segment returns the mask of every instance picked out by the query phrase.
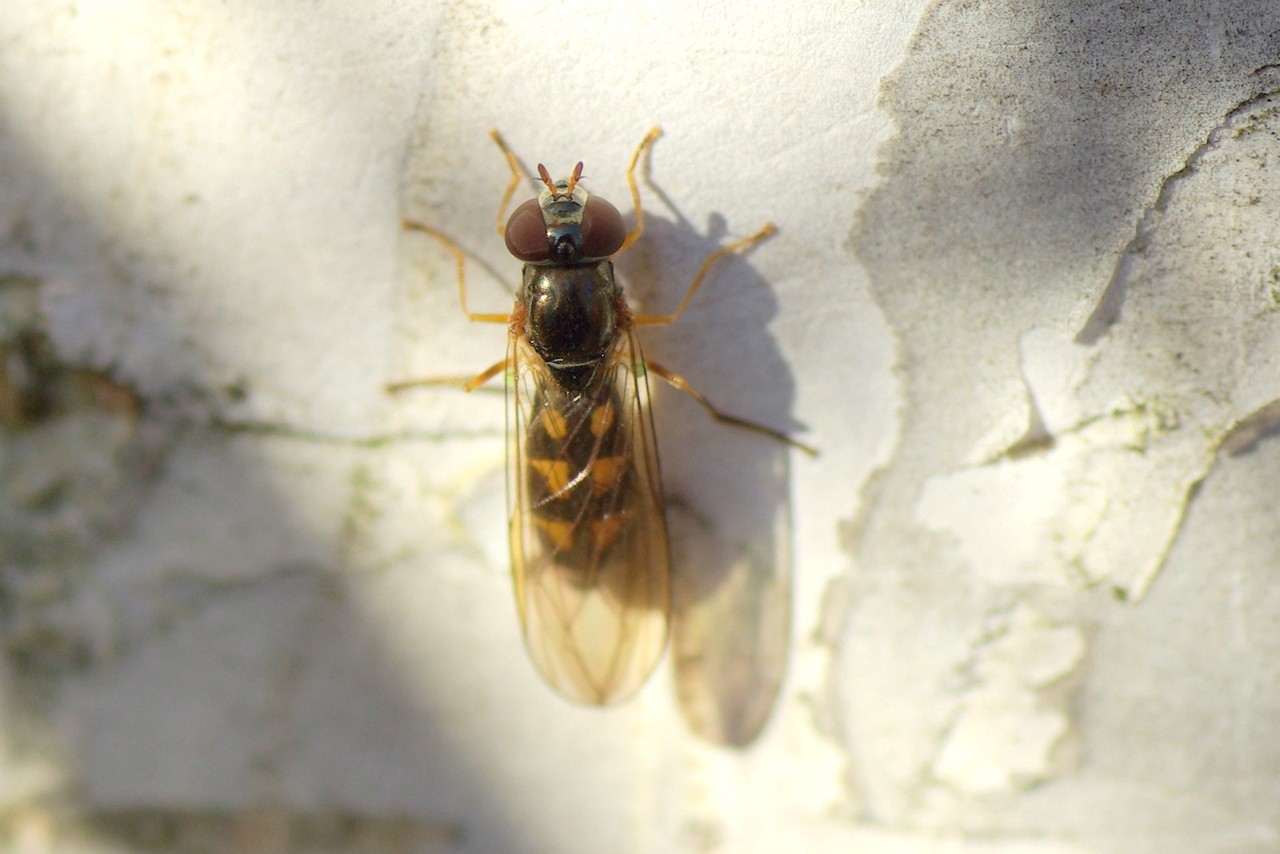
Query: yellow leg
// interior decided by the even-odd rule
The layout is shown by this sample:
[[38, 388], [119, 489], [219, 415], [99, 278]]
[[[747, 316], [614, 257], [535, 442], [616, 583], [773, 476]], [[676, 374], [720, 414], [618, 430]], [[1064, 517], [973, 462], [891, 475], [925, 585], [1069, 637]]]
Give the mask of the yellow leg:
[[523, 168], [518, 159], [499, 132], [495, 129], [490, 131], [490, 137], [497, 145], [506, 159], [511, 172], [511, 177], [503, 196], [496, 220], [496, 229], [500, 236], [505, 236], [505, 213], [517, 188], [522, 180], [530, 177], [529, 173]]
[[507, 369], [510, 360], [505, 359], [492, 365], [484, 371], [471, 378], [463, 377], [437, 377], [400, 381], [387, 384], [385, 388], [389, 392], [394, 393], [410, 388], [424, 386], [454, 386], [459, 387], [468, 392], [473, 391]]
[[509, 315], [492, 313], [474, 313], [470, 311], [467, 304], [465, 270], [465, 252], [454, 240], [436, 229], [430, 226], [408, 220], [401, 220], [404, 228], [421, 231], [437, 239], [453, 255], [455, 262], [461, 308], [471, 322], [504, 323], [509, 322]]
[[[466, 253], [459, 244], [446, 234], [430, 226], [410, 220], [402, 220], [402, 227], [425, 233], [435, 238], [454, 256], [460, 303], [463, 312], [471, 322], [498, 323], [510, 323], [510, 314], [478, 313], [470, 311], [467, 302], [465, 267]], [[385, 389], [392, 393], [419, 386], [457, 386], [469, 392], [479, 387], [506, 370], [510, 360], [503, 359], [472, 378], [460, 377], [438, 377], [399, 381], [387, 384]], [[524, 172], [518, 160], [498, 131], [492, 129], [489, 134], [505, 156], [512, 173], [512, 177], [504, 194], [497, 218], [497, 229], [500, 236], [504, 233], [504, 213]]]
[[642, 157], [662, 134], [661, 128], [655, 126], [647, 134], [637, 148], [631, 159], [626, 172], [626, 179], [631, 195], [635, 217], [635, 224], [628, 233], [616, 254], [624, 252], [638, 240], [643, 233], [644, 221], [643, 209], [641, 204], [636, 175], [638, 165]]
[[817, 456], [818, 452], [816, 448], [794, 439], [779, 431], [761, 424], [727, 414], [718, 409], [703, 395], [695, 389], [681, 376], [654, 362], [645, 360], [647, 370], [659, 376], [673, 387], [688, 394], [702, 406], [712, 418], [721, 423], [754, 432], [784, 443], [796, 448], [811, 456]]
[[715, 264], [727, 256], [745, 251], [756, 244], [774, 234], [777, 230], [773, 223], [768, 223], [753, 235], [722, 247], [706, 257], [676, 310], [667, 315], [636, 315], [633, 319], [636, 325], [670, 325], [682, 314], [701, 285]]

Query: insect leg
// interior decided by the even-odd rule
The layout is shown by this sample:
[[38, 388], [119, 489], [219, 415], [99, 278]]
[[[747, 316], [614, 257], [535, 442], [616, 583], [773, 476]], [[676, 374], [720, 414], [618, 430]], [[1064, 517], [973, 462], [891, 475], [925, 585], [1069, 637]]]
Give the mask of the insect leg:
[[664, 315], [636, 315], [633, 320], [638, 325], [668, 325], [674, 322], [683, 312], [715, 264], [729, 255], [742, 252], [774, 234], [777, 230], [773, 223], [767, 223], [757, 233], [722, 247], [706, 257], [686, 292], [680, 304], [674, 312]]
[[423, 386], [457, 386], [468, 392], [479, 387], [507, 369], [511, 360], [505, 359], [498, 362], [471, 378], [463, 377], [436, 377], [399, 381], [385, 385], [387, 392], [398, 392], [409, 388]]
[[500, 133], [495, 129], [490, 131], [489, 136], [497, 145], [503, 154], [511, 171], [511, 177], [503, 196], [496, 218], [496, 232], [501, 236], [505, 236], [505, 212], [514, 194], [522, 179], [532, 178], [530, 173], [525, 169]]
[[436, 229], [430, 226], [409, 220], [402, 220], [402, 227], [409, 229], [421, 231], [437, 239], [454, 256], [458, 283], [461, 308], [471, 322], [504, 323], [509, 322], [509, 315], [493, 313], [473, 313], [468, 309], [466, 294], [465, 263], [465, 252], [454, 240]]
[[640, 160], [645, 153], [662, 134], [661, 128], [655, 126], [647, 134], [641, 142], [632, 157], [626, 172], [626, 178], [631, 194], [635, 216], [635, 224], [626, 236], [621, 246], [616, 254], [626, 251], [643, 233], [644, 220], [642, 207], [635, 173]]
[[818, 452], [816, 448], [794, 439], [782, 432], [761, 424], [734, 416], [723, 412], [716, 407], [703, 395], [691, 386], [685, 378], [650, 360], [644, 360], [647, 370], [659, 376], [673, 387], [688, 394], [702, 406], [712, 418], [721, 423], [757, 433], [792, 446], [811, 456], [817, 456]]

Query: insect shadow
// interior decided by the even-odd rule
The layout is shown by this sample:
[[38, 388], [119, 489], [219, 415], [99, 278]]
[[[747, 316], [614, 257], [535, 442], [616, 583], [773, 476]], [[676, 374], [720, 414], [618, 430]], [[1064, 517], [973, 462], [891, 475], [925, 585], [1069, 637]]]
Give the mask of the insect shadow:
[[[714, 743], [742, 748], [754, 741], [770, 717], [788, 664], [791, 615], [791, 539], [788, 446], [767, 436], [713, 422], [697, 404], [655, 380], [652, 406], [662, 468], [672, 551], [672, 658], [680, 709], [694, 732]], [[768, 284], [750, 264], [749, 255], [724, 258], [676, 324], [642, 330], [646, 356], [679, 372], [722, 410], [778, 430], [793, 432], [798, 426], [789, 415], [795, 390], [791, 372], [766, 327], [780, 309]], [[703, 260], [726, 243], [724, 218], [712, 216], [706, 234], [700, 233], [648, 179], [645, 187], [660, 203], [647, 206], [645, 237], [616, 263], [631, 299], [654, 311], [669, 311]], [[751, 251], [768, 252], [768, 240]], [[662, 207], [676, 216], [666, 220]]]

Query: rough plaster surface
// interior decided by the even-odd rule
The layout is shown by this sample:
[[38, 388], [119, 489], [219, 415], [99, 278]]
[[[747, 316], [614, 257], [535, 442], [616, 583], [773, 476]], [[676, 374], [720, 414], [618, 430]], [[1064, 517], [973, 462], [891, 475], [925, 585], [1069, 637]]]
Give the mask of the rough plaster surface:
[[[1106, 851], [1265, 850], [1276, 845], [1276, 788], [1257, 777], [1219, 798], [1204, 793], [1218, 773], [1242, 782], [1231, 763], [1172, 787], [1167, 774], [1138, 772], [1148, 756], [1211, 751], [1209, 730], [1192, 742], [1144, 738], [1132, 719], [1096, 719], [1079, 702], [1106, 688], [1089, 641], [1099, 621], [1120, 622], [1119, 605], [1095, 591], [1134, 601], [1148, 590], [1183, 530], [1189, 508], [1229, 440], [1265, 418], [1280, 393], [1275, 366], [1275, 185], [1278, 17], [1247, 4], [1171, 12], [1156, 4], [1120, 8], [1062, 5], [992, 19], [969, 4], [940, 4], [927, 18], [911, 51], [887, 85], [887, 108], [902, 121], [902, 133], [882, 150], [886, 179], [862, 208], [853, 245], [870, 270], [878, 300], [899, 335], [906, 404], [898, 453], [879, 481], [855, 550], [861, 571], [841, 656], [848, 742], [870, 759], [855, 771], [868, 811], [885, 821], [995, 829], [1054, 828]], [[1191, 560], [1208, 581], [1240, 560], [1215, 550]], [[1113, 661], [1134, 654], [1123, 643], [1109, 648], [1108, 668], [1163, 694], [1162, 688]], [[1101, 757], [1094, 739], [1115, 726], [1129, 734]], [[1092, 785], [1106, 789], [1106, 807], [1081, 808], [1080, 797]], [[1216, 695], [1224, 713], [1241, 702], [1229, 691]], [[1253, 495], [1259, 512], [1275, 497], [1265, 488]], [[1265, 702], [1245, 714], [1263, 721], [1273, 714]], [[1193, 714], [1161, 702], [1163, 718]], [[1023, 796], [1028, 782], [1054, 781]], [[1241, 589], [1265, 581], [1237, 576]]]
[[[0, 841], [13, 851], [474, 851], [1263, 852], [1278, 846], [1275, 560], [1280, 261], [1276, 248], [1280, 14], [1261, 4], [826, 4], [723, 10], [685, 4], [370, 3], [308, 7], [152, 2], [124, 17], [113, 3], [18, 1], [0, 16], [0, 627]], [[470, 251], [472, 309], [505, 311], [516, 271], [492, 229], [507, 167], [485, 135], [498, 126], [524, 159], [559, 172], [584, 159], [591, 188], [625, 207], [624, 165], [645, 129], [663, 125], [646, 177], [647, 239], [620, 263], [631, 297], [652, 312], [672, 305], [706, 253], [772, 219], [780, 234], [719, 271], [676, 325], [645, 337], [648, 355], [680, 371], [724, 408], [797, 433], [823, 450], [816, 462], [709, 423], [695, 404], [658, 390], [656, 409], [678, 566], [699, 568], [677, 656], [629, 706], [604, 712], [570, 707], [539, 683], [521, 649], [506, 573], [501, 394], [383, 393], [406, 375], [473, 373], [501, 356], [504, 332], [460, 317], [450, 256], [398, 224], [406, 215], [445, 229]], [[707, 742], [732, 740], [773, 708], [763, 735], [741, 750]]]

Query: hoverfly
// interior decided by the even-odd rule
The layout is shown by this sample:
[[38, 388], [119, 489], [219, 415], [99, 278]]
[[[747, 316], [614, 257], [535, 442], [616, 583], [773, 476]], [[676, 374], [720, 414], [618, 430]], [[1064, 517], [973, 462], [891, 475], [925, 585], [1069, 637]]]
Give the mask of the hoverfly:
[[[598, 706], [627, 699], [641, 686], [660, 659], [667, 642], [670, 601], [670, 556], [662, 485], [649, 401], [648, 374], [654, 374], [691, 396], [717, 420], [768, 435], [812, 453], [811, 449], [772, 429], [720, 412], [682, 377], [645, 358], [635, 332], [638, 326], [670, 324], [680, 316], [717, 261], [756, 244], [777, 231], [771, 222], [747, 238], [726, 245], [706, 258], [674, 312], [664, 315], [633, 314], [615, 277], [612, 258], [633, 246], [645, 227], [636, 176], [637, 165], [662, 131], [654, 127], [637, 148], [625, 172], [635, 211], [635, 224], [628, 230], [615, 206], [583, 188], [581, 161], [567, 178], [556, 180], [539, 164], [540, 193], [502, 219], [524, 173], [515, 155], [495, 130], [490, 135], [505, 156], [512, 173], [497, 216], [497, 228], [511, 254], [523, 263], [522, 280], [510, 315], [470, 312], [467, 303], [463, 250], [454, 240], [431, 226], [405, 220], [404, 227], [431, 235], [455, 256], [461, 308], [471, 321], [508, 324], [507, 357], [460, 385], [469, 392], [501, 374], [507, 379], [509, 449], [507, 472], [510, 547], [515, 597], [527, 650], [538, 671], [551, 686], [575, 701]], [[388, 385], [389, 390], [456, 380], [414, 380]]]

